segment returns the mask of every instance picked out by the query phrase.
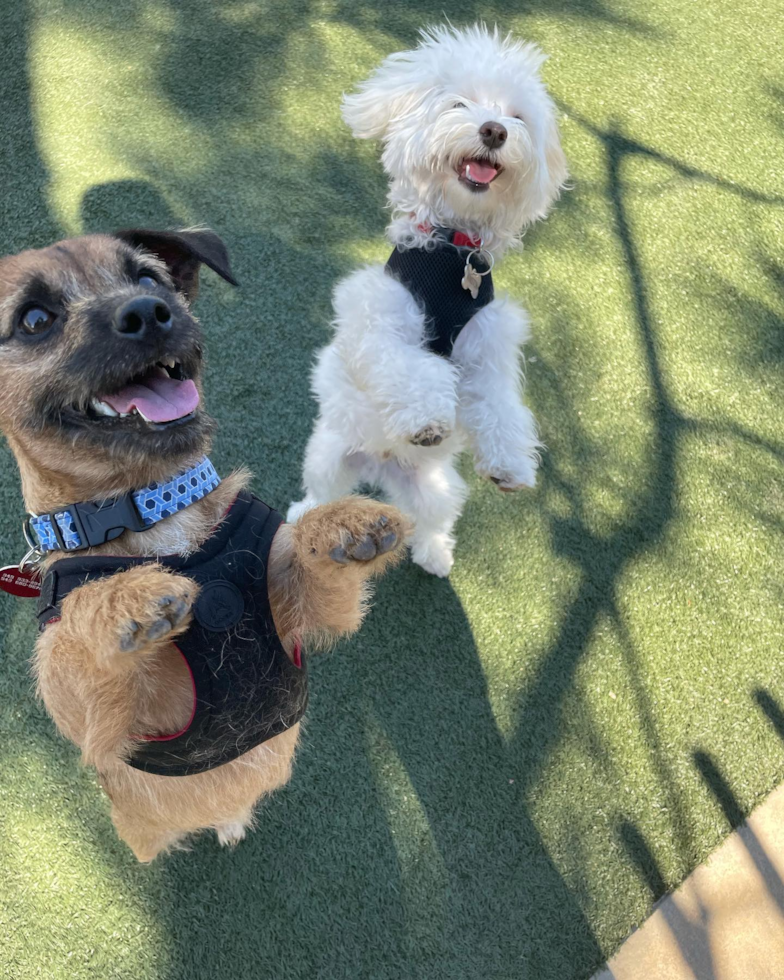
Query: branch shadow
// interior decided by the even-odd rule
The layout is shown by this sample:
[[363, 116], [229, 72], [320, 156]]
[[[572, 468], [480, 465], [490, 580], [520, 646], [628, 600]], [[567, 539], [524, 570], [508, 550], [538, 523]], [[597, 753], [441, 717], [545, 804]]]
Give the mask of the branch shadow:
[[697, 750], [693, 755], [694, 763], [705, 783], [719, 804], [730, 827], [738, 830], [738, 835], [761, 877], [770, 896], [780, 911], [784, 915], [784, 883], [753, 829], [746, 823], [744, 811], [715, 760], [707, 752]]
[[769, 720], [779, 738], [784, 742], [784, 709], [777, 699], [767, 691], [763, 689], [757, 689], [754, 693], [754, 699]]
[[[664, 900], [657, 905], [657, 909], [663, 917], [681, 953], [693, 976], [705, 980], [716, 980], [717, 975], [711, 949], [708, 927], [709, 919], [707, 911], [700, 903], [700, 922], [691, 922], [680, 910], [674, 901]], [[644, 837], [632, 822], [626, 820], [621, 823], [618, 831], [620, 840], [630, 859], [649, 888], [653, 899], [661, 898], [666, 893], [666, 886], [657, 862]]]
[[[584, 654], [600, 613], [615, 614], [617, 582], [630, 562], [657, 544], [662, 538], [675, 511], [675, 463], [677, 443], [684, 421], [669, 396], [660, 365], [654, 319], [651, 309], [644, 277], [625, 202], [622, 168], [628, 154], [626, 138], [614, 127], [600, 134], [605, 155], [609, 193], [617, 237], [620, 242], [633, 299], [634, 325], [643, 347], [652, 401], [650, 410], [655, 431], [649, 453], [651, 473], [628, 518], [614, 531], [604, 536], [590, 530], [579, 485], [565, 477], [547, 455], [544, 459], [545, 478], [559, 488], [570, 504], [571, 516], [548, 515], [554, 553], [567, 559], [581, 572], [578, 594], [564, 613], [557, 639], [543, 659], [538, 676], [518, 706], [520, 729], [529, 727], [532, 718], [550, 720], [537, 743], [534, 758], [530, 760], [526, 777], [529, 787], [534, 784], [557, 737], [559, 708], [572, 681], [577, 665]], [[571, 422], [574, 432], [578, 431], [573, 412]]]
[[617, 123], [612, 123], [605, 129], [599, 127], [572, 106], [562, 100], [558, 100], [559, 107], [584, 129], [604, 144], [612, 144], [614, 155], [618, 158], [640, 156], [648, 158], [662, 164], [679, 176], [697, 182], [702, 182], [754, 203], [760, 203], [773, 206], [784, 206], [784, 195], [768, 194], [727, 179], [696, 167], [671, 155], [659, 151], [649, 145], [620, 133]]

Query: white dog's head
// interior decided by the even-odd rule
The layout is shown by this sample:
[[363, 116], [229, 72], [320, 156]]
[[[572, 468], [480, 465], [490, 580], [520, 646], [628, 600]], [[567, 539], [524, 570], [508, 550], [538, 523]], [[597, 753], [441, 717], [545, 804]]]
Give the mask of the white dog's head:
[[566, 162], [561, 148], [553, 104], [538, 74], [545, 57], [533, 44], [522, 43], [479, 25], [464, 29], [440, 27], [425, 31], [417, 49], [391, 54], [357, 92], [344, 98], [343, 115], [356, 137], [384, 140], [383, 164], [392, 181], [389, 200], [398, 214], [411, 215], [416, 221], [473, 230], [500, 248], [512, 242], [528, 224], [545, 216], [567, 178]]

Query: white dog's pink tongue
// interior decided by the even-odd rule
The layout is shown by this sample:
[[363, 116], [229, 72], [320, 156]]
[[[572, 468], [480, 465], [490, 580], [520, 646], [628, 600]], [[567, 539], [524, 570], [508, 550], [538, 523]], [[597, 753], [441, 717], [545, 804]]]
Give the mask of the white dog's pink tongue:
[[464, 174], [466, 178], [476, 183], [486, 184], [491, 182], [496, 176], [498, 172], [497, 168], [487, 163], [474, 160], [466, 163], [464, 169]]
[[116, 394], [101, 396], [101, 400], [105, 402], [119, 414], [129, 414], [134, 408], [149, 421], [162, 423], [177, 420], [193, 412], [199, 404], [199, 392], [191, 379], [182, 381], [162, 376], [146, 376], [142, 382], [128, 385]]

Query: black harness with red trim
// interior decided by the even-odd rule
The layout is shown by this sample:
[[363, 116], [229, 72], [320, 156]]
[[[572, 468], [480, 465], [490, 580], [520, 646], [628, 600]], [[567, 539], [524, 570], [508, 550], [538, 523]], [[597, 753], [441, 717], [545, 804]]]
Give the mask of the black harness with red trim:
[[[396, 247], [386, 265], [386, 272], [401, 283], [413, 295], [425, 317], [426, 338], [425, 345], [432, 353], [448, 358], [461, 331], [475, 314], [495, 298], [490, 265], [486, 261], [479, 242], [462, 232], [438, 227], [435, 231], [435, 241], [430, 241], [427, 247]], [[468, 267], [478, 274], [476, 295], [463, 283]]]
[[[267, 566], [272, 541], [283, 517], [248, 492], [243, 491], [216, 532], [194, 553], [186, 557], [164, 556], [156, 564], [192, 578], [201, 588], [194, 606], [192, 625], [176, 641], [191, 674], [194, 697], [192, 717], [184, 729], [176, 734], [143, 737], [135, 747], [127, 764], [146, 772], [168, 776], [192, 775], [219, 767], [298, 723], [307, 705], [307, 673], [298, 652], [293, 663], [282, 645], [275, 628], [268, 595]], [[62, 600], [73, 590], [86, 583], [146, 563], [147, 557], [68, 557], [56, 562], [43, 579], [38, 611], [41, 628], [59, 617]]]

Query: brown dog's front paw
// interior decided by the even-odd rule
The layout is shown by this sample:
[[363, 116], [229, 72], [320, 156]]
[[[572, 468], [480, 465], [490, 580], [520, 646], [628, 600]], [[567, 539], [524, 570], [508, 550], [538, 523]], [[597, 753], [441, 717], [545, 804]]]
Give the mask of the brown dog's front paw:
[[135, 653], [150, 645], [167, 639], [180, 632], [186, 627], [190, 617], [190, 611], [197, 592], [196, 584], [184, 577], [160, 572], [150, 577], [143, 594], [139, 596], [140, 608], [120, 625], [118, 643], [120, 652], [126, 654]]
[[445, 439], [449, 437], [451, 432], [449, 427], [441, 423], [433, 423], [424, 427], [412, 436], [409, 441], [414, 445], [425, 447], [437, 446]]
[[349, 497], [313, 509], [301, 518], [296, 528], [296, 534], [302, 546], [303, 557], [312, 561], [328, 560], [329, 565], [362, 567], [375, 570], [384, 566], [401, 553], [410, 527], [403, 515], [392, 506], [359, 497]]

